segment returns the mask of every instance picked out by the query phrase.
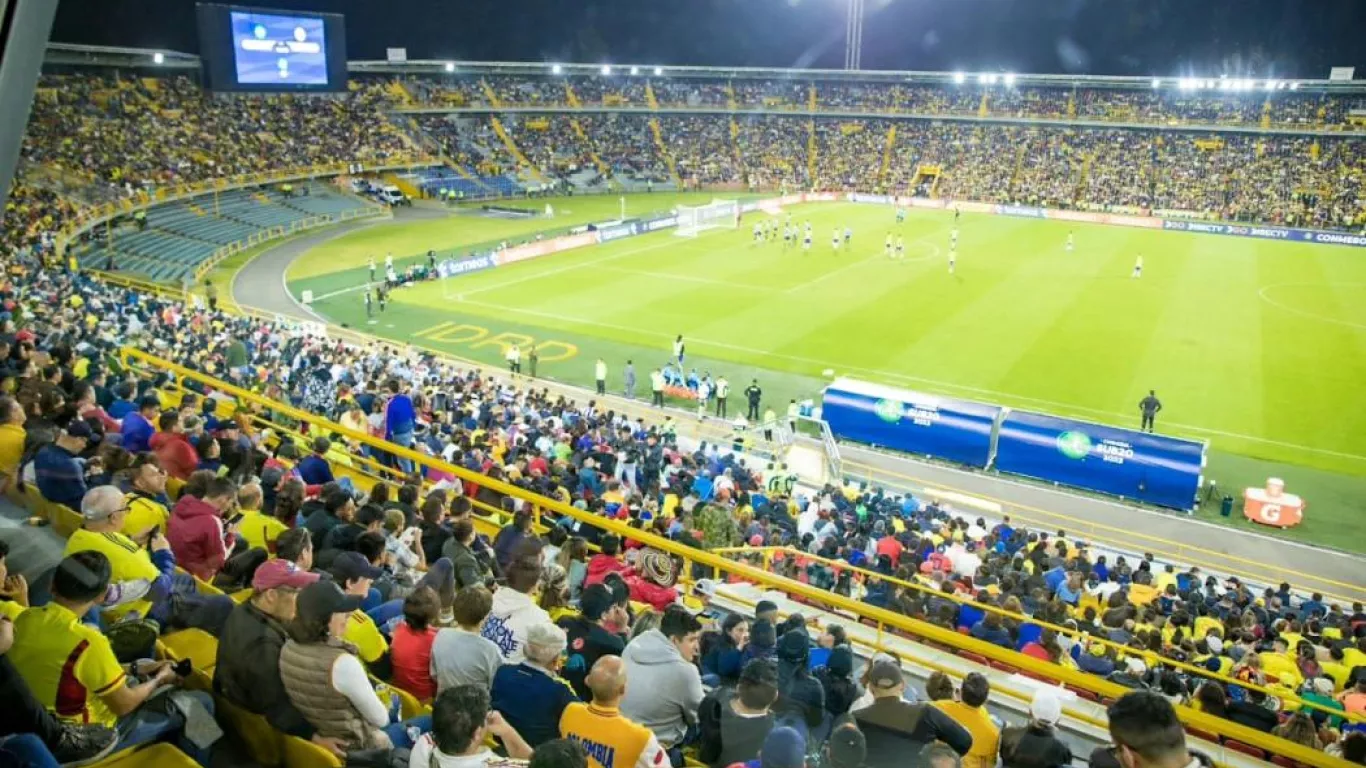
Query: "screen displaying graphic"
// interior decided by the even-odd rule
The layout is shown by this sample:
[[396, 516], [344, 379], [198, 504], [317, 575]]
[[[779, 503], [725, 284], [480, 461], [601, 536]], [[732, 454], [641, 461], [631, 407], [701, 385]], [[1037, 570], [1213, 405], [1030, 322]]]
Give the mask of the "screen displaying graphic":
[[328, 82], [328, 66], [324, 20], [318, 17], [290, 16], [233, 10], [230, 14], [236, 77], [238, 84], [316, 86], [326, 86]]

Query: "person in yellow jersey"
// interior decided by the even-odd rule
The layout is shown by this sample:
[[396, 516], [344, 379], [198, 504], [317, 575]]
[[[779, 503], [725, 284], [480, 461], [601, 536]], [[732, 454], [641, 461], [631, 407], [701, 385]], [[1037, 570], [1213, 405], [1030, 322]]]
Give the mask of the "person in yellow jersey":
[[130, 490], [124, 499], [127, 510], [121, 531], [136, 542], [144, 543], [149, 540], [153, 532], [165, 533], [170, 514], [166, 506], [166, 484], [167, 474], [161, 467], [155, 454], [145, 453], [138, 456], [129, 470]]
[[276, 550], [275, 542], [281, 534], [290, 529], [287, 525], [275, 518], [262, 512], [263, 490], [258, 482], [254, 481], [243, 486], [238, 493], [238, 503], [241, 517], [238, 523], [238, 531], [247, 542], [249, 548], [263, 548], [273, 555]]
[[[364, 610], [356, 609], [349, 614], [342, 639], [356, 648], [358, 656], [377, 677], [387, 679], [389, 669], [388, 644], [375, 622]], [[342, 552], [333, 559], [331, 571], [336, 582], [347, 596], [352, 596], [364, 600], [368, 595], [373, 581], [383, 573], [357, 552]]]
[[145, 548], [122, 532], [128, 510], [122, 491], [113, 486], [99, 486], [87, 492], [81, 504], [82, 526], [68, 538], [64, 555], [96, 550], [107, 558], [112, 570], [111, 591], [100, 610], [106, 623], [134, 613], [167, 625], [197, 628], [213, 634], [219, 633], [235, 603], [225, 595], [200, 595], [193, 577], [186, 573], [176, 573], [174, 555], [165, 536], [158, 532], [150, 536]]
[[560, 717], [559, 730], [561, 736], [581, 745], [587, 754], [590, 768], [663, 768], [669, 764], [668, 756], [651, 730], [623, 716], [618, 707], [626, 692], [627, 677], [623, 661], [619, 656], [607, 655], [597, 660], [584, 680], [592, 695], [591, 703], [574, 702], [568, 705]]
[[989, 697], [990, 685], [986, 678], [979, 673], [972, 673], [963, 678], [958, 698], [937, 700], [932, 703], [965, 729], [972, 737], [972, 747], [962, 757], [963, 768], [994, 768], [1000, 739], [1000, 727], [987, 711], [985, 705]]
[[155, 741], [172, 741], [201, 765], [208, 766], [213, 738], [190, 740], [185, 734], [186, 720], [182, 703], [190, 708], [192, 717], [212, 717], [213, 700], [203, 692], [177, 691], [175, 704], [158, 689], [176, 684], [179, 680], [172, 662], [140, 662], [127, 669], [118, 663], [109, 641], [98, 628], [81, 622], [81, 617], [103, 601], [111, 585], [111, 560], [98, 551], [82, 551], [63, 558], [52, 575], [50, 603], [24, 612], [14, 623], [14, 644], [7, 656], [37, 700], [57, 717], [66, 723], [103, 725], [118, 730], [118, 750]]
[[7, 559], [10, 548], [8, 542], [0, 539], [0, 620], [13, 620], [29, 606], [29, 589], [25, 577], [21, 574], [10, 575], [7, 569]]
[[0, 396], [0, 472], [3, 476], [0, 480], [0, 492], [15, 482], [23, 453], [26, 437], [25, 422], [27, 418], [21, 405], [12, 396]]

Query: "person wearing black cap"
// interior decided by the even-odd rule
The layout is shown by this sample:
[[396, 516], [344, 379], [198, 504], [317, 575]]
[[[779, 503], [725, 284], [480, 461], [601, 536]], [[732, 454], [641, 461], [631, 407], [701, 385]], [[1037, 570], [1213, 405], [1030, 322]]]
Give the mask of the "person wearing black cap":
[[354, 646], [341, 639], [361, 603], [360, 596], [344, 593], [335, 581], [322, 580], [302, 588], [296, 600], [295, 619], [289, 627], [289, 637], [280, 654], [280, 671], [286, 694], [291, 702], [316, 730], [317, 735], [342, 741], [346, 751], [396, 747], [411, 748], [413, 743], [408, 734], [408, 728], [415, 727], [424, 732], [431, 730], [431, 716], [424, 716], [405, 722], [393, 722], [394, 702], [385, 702], [371, 684], [364, 665], [356, 655]]
[[83, 420], [73, 419], [63, 431], [58, 433], [56, 441], [40, 448], [32, 461], [38, 489], [44, 499], [77, 511], [87, 490], [86, 475], [88, 466], [77, 459], [90, 445], [100, 442], [90, 425]]
[[357, 552], [342, 552], [335, 557], [331, 565], [331, 572], [335, 581], [345, 594], [358, 600], [357, 608], [353, 610], [340, 635], [348, 643], [353, 647], [361, 660], [379, 677], [387, 680], [389, 668], [388, 644], [375, 622], [360, 606], [369, 594], [372, 582], [382, 574], [382, 570], [373, 565]]
[[824, 741], [824, 734], [819, 732], [825, 713], [825, 693], [821, 682], [812, 676], [809, 669], [810, 640], [804, 628], [787, 630], [778, 641], [778, 676], [779, 698], [774, 710], [779, 722], [790, 725], [806, 734], [813, 745], [818, 745]]
[[617, 603], [611, 589], [603, 584], [595, 584], [584, 589], [580, 599], [580, 615], [562, 618], [558, 624], [566, 631], [568, 658], [560, 673], [582, 699], [591, 701], [592, 693], [586, 682], [586, 676], [600, 657], [608, 655], [620, 656], [625, 648], [625, 638], [611, 631], [607, 626], [627, 626], [629, 622], [625, 606]]
[[969, 732], [940, 710], [926, 703], [911, 704], [902, 699], [905, 683], [900, 665], [893, 660], [879, 659], [872, 664], [868, 677], [869, 693], [874, 697], [871, 705], [852, 713], [867, 742], [867, 760], [869, 765], [892, 765], [904, 761], [908, 755], [918, 753], [924, 745], [936, 740], [944, 741], [960, 755], [966, 754], [972, 746], [972, 737]]

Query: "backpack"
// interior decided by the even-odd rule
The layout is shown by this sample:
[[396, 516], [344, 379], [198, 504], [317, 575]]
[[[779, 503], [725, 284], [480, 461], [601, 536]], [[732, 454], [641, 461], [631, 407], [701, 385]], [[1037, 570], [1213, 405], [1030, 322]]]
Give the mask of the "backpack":
[[698, 718], [699, 739], [697, 757], [700, 762], [710, 765], [720, 757], [722, 749], [722, 729], [721, 725], [723, 698], [728, 701], [732, 694], [730, 690], [725, 688], [717, 688], [707, 694], [699, 707]]

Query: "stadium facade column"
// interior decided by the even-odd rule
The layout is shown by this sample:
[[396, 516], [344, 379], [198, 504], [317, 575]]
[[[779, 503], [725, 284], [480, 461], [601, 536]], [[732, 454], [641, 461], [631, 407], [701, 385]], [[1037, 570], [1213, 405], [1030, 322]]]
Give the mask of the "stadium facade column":
[[57, 0], [0, 0], [0, 201], [7, 199], [16, 167], [38, 77], [57, 7]]

